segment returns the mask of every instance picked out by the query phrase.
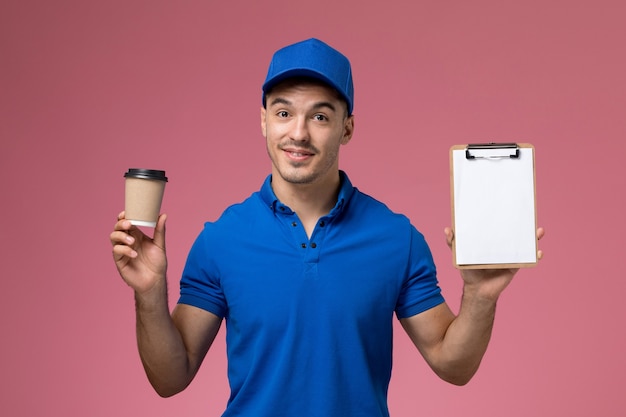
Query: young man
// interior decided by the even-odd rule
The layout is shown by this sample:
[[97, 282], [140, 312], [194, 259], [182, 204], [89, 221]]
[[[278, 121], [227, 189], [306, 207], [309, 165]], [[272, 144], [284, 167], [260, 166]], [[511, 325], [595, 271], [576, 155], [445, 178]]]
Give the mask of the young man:
[[[387, 391], [391, 373], [393, 317], [394, 313], [425, 360], [441, 378], [455, 384], [466, 384], [477, 370], [491, 335], [496, 301], [517, 270], [463, 270], [464, 290], [459, 315], [453, 314], [441, 295], [431, 254], [425, 240], [405, 216], [392, 213], [385, 205], [357, 190], [338, 166], [339, 148], [349, 142], [354, 132], [353, 89], [350, 63], [345, 56], [319, 40], [311, 39], [282, 48], [274, 54], [263, 89], [261, 126], [273, 168], [260, 189], [243, 202], [229, 207], [216, 222], [207, 223], [192, 247], [182, 276], [179, 302], [170, 315], [166, 290], [165, 215], [160, 217], [152, 240], [127, 222], [122, 212], [110, 237], [115, 261], [122, 278], [135, 290], [138, 348], [149, 380], [160, 395], [169, 397], [183, 390], [191, 382], [225, 318], [227, 330], [228, 376], [232, 392], [224, 416], [338, 416], [388, 416]], [[446, 228], [448, 244], [452, 243], [453, 233]]]

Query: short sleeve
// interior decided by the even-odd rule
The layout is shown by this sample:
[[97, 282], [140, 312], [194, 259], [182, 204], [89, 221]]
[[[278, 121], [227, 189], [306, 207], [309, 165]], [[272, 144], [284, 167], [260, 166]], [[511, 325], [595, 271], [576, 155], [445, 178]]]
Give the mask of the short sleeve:
[[410, 249], [406, 277], [401, 290], [396, 307], [396, 314], [399, 319], [413, 316], [441, 304], [445, 301], [438, 283], [436, 269], [431, 252], [423, 235], [411, 225]]
[[227, 304], [220, 283], [220, 275], [213, 258], [217, 252], [217, 248], [212, 248], [211, 223], [207, 223], [202, 231], [195, 241], [188, 255], [180, 283], [180, 295], [178, 303], [191, 305], [203, 309], [223, 318], [227, 312]]

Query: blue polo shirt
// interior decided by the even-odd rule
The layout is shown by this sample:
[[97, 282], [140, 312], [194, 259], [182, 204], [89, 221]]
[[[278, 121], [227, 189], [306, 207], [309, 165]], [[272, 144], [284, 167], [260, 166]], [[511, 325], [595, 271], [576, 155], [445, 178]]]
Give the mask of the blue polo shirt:
[[337, 204], [327, 216], [321, 217], [309, 239], [296, 213], [277, 199], [271, 187], [271, 175], [266, 179], [261, 189], [241, 203], [229, 207], [216, 222], [208, 222], [192, 247], [182, 276], [179, 302], [204, 309], [225, 319], [229, 381], [231, 393], [224, 416], [269, 417], [325, 417], [388, 416], [387, 393], [392, 367], [392, 336], [393, 314], [400, 318], [418, 314], [443, 302], [431, 253], [423, 237], [405, 216], [391, 212], [385, 205], [354, 188], [345, 173], [341, 172], [341, 185]]

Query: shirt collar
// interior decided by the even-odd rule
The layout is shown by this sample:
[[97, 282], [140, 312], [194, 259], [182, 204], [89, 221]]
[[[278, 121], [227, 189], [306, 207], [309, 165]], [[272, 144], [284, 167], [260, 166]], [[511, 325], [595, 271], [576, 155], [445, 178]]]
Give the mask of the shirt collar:
[[[260, 193], [261, 198], [266, 205], [275, 212], [277, 211], [281, 213], [290, 214], [294, 213], [291, 209], [279, 201], [274, 192], [271, 186], [272, 175], [270, 173], [266, 178], [261, 188]], [[353, 194], [355, 189], [345, 172], [340, 170], [339, 172], [340, 178], [340, 187], [338, 195], [338, 199], [336, 204], [329, 214], [329, 216], [334, 216], [342, 211]]]

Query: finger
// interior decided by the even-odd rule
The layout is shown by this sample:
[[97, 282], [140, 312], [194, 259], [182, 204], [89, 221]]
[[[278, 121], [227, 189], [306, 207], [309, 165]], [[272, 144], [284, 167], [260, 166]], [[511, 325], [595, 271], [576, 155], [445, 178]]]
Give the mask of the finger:
[[124, 219], [125, 217], [125, 211], [121, 211], [118, 215], [118, 220]]
[[155, 228], [153, 239], [154, 244], [163, 249], [165, 249], [165, 225], [167, 218], [167, 214], [161, 214], [158, 219], [157, 224]]
[[448, 227], [447, 226], [444, 230], [444, 233], [446, 237], [446, 243], [451, 249], [454, 236], [452, 230]]
[[115, 224], [114, 229], [116, 231], [124, 231], [128, 233], [133, 229], [133, 226], [130, 221], [125, 219], [126, 218], [122, 218]]
[[110, 240], [113, 245], [127, 245], [125, 246], [131, 245], [135, 242], [135, 238], [131, 235], [123, 231], [115, 231], [110, 234]]
[[537, 237], [538, 240], [543, 238], [544, 234], [545, 236], [545, 232], [544, 228], [540, 227], [538, 228], [536, 233]]
[[[545, 234], [545, 230], [541, 227], [540, 226], [537, 230], [536, 235], [538, 240], [542, 239], [543, 238]], [[543, 251], [541, 250], [537, 250], [537, 260], [541, 260], [543, 257]]]
[[115, 262], [117, 262], [121, 260], [125, 257], [131, 258], [135, 258], [139, 255], [138, 254], [132, 247], [125, 245], [117, 245], [113, 246], [113, 255]]

